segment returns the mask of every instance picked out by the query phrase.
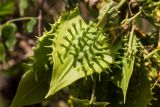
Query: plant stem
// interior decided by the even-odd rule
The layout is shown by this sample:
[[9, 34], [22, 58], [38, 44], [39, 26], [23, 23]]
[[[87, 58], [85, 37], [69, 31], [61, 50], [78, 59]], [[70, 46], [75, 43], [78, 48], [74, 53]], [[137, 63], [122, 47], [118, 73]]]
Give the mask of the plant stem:
[[145, 61], [147, 59], [155, 53], [159, 51], [160, 51], [160, 30], [159, 32], [159, 37], [158, 44], [157, 48], [152, 51], [147, 55], [146, 56], [144, 59]]
[[6, 22], [6, 24], [18, 21], [30, 20], [30, 19], [34, 17], [24, 17], [20, 18], [12, 19]]
[[92, 91], [91, 98], [90, 103], [89, 101], [90, 105], [94, 102], [95, 94], [96, 81], [97, 80], [95, 80]]
[[121, 0], [119, 4], [117, 5], [116, 9], [118, 9], [128, 0]]
[[132, 27], [130, 34], [128, 46], [128, 52], [132, 51], [132, 44], [134, 36], [134, 30], [135, 28], [133, 24]]
[[160, 49], [160, 28], [159, 31], [158, 36], [159, 34], [158, 44], [157, 48]]
[[155, 53], [159, 51], [160, 49], [158, 48], [155, 49], [148, 54], [144, 59], [145, 61], [147, 59]]
[[121, 23], [121, 24], [125, 23], [123, 24], [128, 24], [138, 16], [143, 12], [141, 11], [140, 11], [133, 16], [133, 17], [126, 19], [124, 19]]

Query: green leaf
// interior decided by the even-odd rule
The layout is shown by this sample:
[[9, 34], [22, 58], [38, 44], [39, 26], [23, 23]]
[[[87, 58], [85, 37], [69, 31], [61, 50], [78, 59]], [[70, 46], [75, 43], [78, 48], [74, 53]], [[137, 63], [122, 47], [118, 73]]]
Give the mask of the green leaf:
[[1, 32], [2, 38], [5, 43], [5, 44], [9, 50], [13, 50], [14, 47], [16, 43], [16, 34], [17, 28], [15, 24], [13, 23], [8, 23], [10, 24], [6, 24], [3, 28], [2, 26]]
[[7, 1], [0, 3], [0, 16], [10, 15], [14, 13], [14, 5], [15, 5], [14, 1], [8, 0]]
[[24, 14], [24, 13], [28, 7], [29, 5], [29, 0], [20, 0], [19, 7], [20, 15], [23, 16]]
[[31, 18], [29, 22], [27, 23], [27, 27], [26, 28], [29, 33], [31, 33], [33, 30], [33, 28], [36, 24], [36, 18], [32, 17], [34, 18]]
[[[51, 50], [53, 49], [44, 47], [47, 46], [52, 45], [52, 41], [49, 39], [53, 39], [54, 35], [52, 35], [52, 32], [45, 32], [42, 37], [38, 38], [38, 45], [35, 47], [34, 52], [33, 61], [31, 64], [29, 71], [25, 73], [20, 81], [16, 94], [12, 103], [10, 107], [20, 107], [20, 106], [32, 104], [40, 102], [45, 100], [45, 96], [47, 93], [49, 88], [49, 84], [51, 76], [51, 72], [50, 68], [53, 68], [49, 66], [52, 66], [49, 61], [49, 56], [47, 55], [53, 51]], [[54, 31], [54, 27], [52, 27], [51, 31]]]
[[132, 58], [131, 60], [127, 58], [123, 58], [123, 66], [122, 73], [123, 71], [122, 76], [122, 78], [120, 86], [120, 89], [121, 87], [124, 95], [124, 103], [126, 99], [127, 88], [128, 90], [129, 81], [133, 71], [134, 59]]
[[0, 42], [0, 61], [5, 62], [6, 56], [4, 45]]
[[124, 103], [125, 103], [127, 91], [129, 83], [133, 70], [135, 59], [135, 55], [137, 51], [136, 46], [137, 46], [136, 37], [134, 33], [133, 35], [133, 31], [132, 31], [129, 36], [130, 36], [129, 39], [127, 52], [125, 56], [123, 57], [122, 61], [123, 65], [122, 70], [122, 79], [120, 83], [120, 88], [122, 89], [124, 97]]
[[148, 70], [144, 69], [145, 67], [143, 64], [140, 69], [136, 72], [138, 72], [138, 77], [134, 77], [137, 79], [134, 82], [136, 81], [136, 85], [135, 83], [131, 84], [129, 88], [129, 92], [127, 93], [127, 97], [125, 107], [148, 107], [149, 103], [152, 103], [150, 102], [154, 99], [153, 97], [153, 93], [151, 87], [153, 86], [154, 82], [150, 80], [149, 81], [148, 73], [151, 72], [155, 72], [153, 71], [154, 69], [151, 70], [151, 71], [146, 71]]
[[44, 97], [46, 94], [48, 90], [50, 78], [51, 72], [47, 71], [38, 72], [37, 77], [38, 77], [38, 81], [35, 77], [35, 72], [33, 70], [29, 70], [31, 71], [26, 72], [23, 76], [19, 84], [19, 86], [17, 90], [16, 96], [15, 96], [13, 101], [10, 107], [20, 107], [24, 105], [27, 105], [37, 103], [45, 100]]
[[111, 63], [113, 63], [113, 59], [109, 54], [109, 45], [107, 35], [106, 36], [101, 28], [97, 29], [94, 24], [87, 25], [83, 20], [81, 16], [80, 15], [79, 11], [77, 8], [72, 12], [69, 13], [71, 14], [61, 17], [66, 19], [64, 20], [62, 19], [63, 21], [55, 33], [55, 37], [53, 41], [53, 52], [52, 54], [54, 66], [53, 67], [52, 80], [51, 78], [50, 88], [48, 93], [45, 98], [47, 98], [53, 95], [57, 92], [65, 87], [70, 85], [74, 82], [81, 78], [83, 78], [94, 73], [99, 73], [99, 74], [108, 68]]

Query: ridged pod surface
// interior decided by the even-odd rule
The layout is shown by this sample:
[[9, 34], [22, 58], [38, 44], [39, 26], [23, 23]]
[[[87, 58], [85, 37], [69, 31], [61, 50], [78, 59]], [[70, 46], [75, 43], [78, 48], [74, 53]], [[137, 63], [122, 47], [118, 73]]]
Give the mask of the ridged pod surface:
[[66, 20], [62, 23], [61, 23], [59, 27], [55, 33], [55, 37], [53, 41], [53, 46], [52, 44], [53, 50], [52, 54], [53, 62], [53, 72], [50, 87], [50, 89], [46, 97], [52, 95], [61, 89], [69, 85], [79, 79], [86, 76], [90, 75], [94, 73], [98, 73], [100, 74], [101, 72], [106, 70], [113, 61], [112, 57], [110, 55], [109, 46], [110, 48], [108, 35], [105, 34], [101, 28], [96, 28], [94, 24], [86, 24], [81, 17], [77, 8], [76, 9], [69, 14], [69, 15], [65, 16]]

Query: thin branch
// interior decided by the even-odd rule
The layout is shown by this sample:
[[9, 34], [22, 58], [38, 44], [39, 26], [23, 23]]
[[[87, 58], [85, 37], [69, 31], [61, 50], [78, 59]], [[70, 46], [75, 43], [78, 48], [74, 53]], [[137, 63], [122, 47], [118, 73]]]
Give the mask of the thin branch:
[[41, 35], [42, 30], [41, 32], [42, 21], [42, 12], [43, 11], [39, 10], [38, 23], [38, 36], [42, 36]]
[[95, 92], [96, 83], [96, 79], [95, 79], [92, 91], [91, 98], [90, 103], [89, 101], [90, 105], [93, 104], [94, 100]]
[[149, 54], [145, 56], [144, 60], [145, 60], [152, 56], [153, 54], [158, 52], [159, 50], [160, 52], [160, 49], [158, 48], [155, 49], [149, 53]]
[[38, 29], [38, 36], [41, 36], [42, 30], [41, 31], [42, 23], [42, 11], [43, 5], [45, 1], [46, 0], [41, 0], [40, 3], [39, 9], [38, 22], [38, 27], [37, 25]]
[[121, 22], [122, 26], [124, 24], [128, 24], [132, 21], [142, 13], [142, 11], [139, 11], [139, 12], [135, 14], [135, 15], [130, 18], [126, 19]]
[[19, 21], [29, 20], [33, 18], [34, 17], [24, 17], [20, 18], [12, 19], [6, 22], [6, 24], [14, 22]]

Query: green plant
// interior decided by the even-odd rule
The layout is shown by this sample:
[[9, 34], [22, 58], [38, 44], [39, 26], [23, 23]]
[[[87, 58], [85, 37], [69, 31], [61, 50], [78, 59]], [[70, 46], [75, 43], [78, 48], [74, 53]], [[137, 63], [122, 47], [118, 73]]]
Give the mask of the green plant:
[[[51, 99], [59, 91], [67, 87], [71, 90], [71, 95], [68, 101], [71, 107], [94, 107], [99, 106], [103, 107], [108, 106], [141, 107], [145, 107], [154, 100], [153, 89], [158, 85], [159, 79], [159, 70], [160, 64], [159, 59], [160, 57], [159, 52], [160, 48], [159, 45], [160, 41], [158, 39], [160, 35], [159, 22], [160, 2], [156, 0], [148, 0], [132, 1], [122, 0], [118, 2], [111, 0], [105, 2], [99, 13], [99, 17], [94, 21], [90, 21], [88, 25], [83, 19], [80, 14], [78, 7], [71, 11], [68, 11], [62, 15], [60, 19], [55, 23], [51, 25], [51, 30], [44, 32], [43, 36], [38, 38], [37, 46], [34, 49], [34, 55], [31, 62], [28, 67], [28, 71], [24, 74], [20, 82], [14, 99], [10, 107], [20, 107], [20, 106], [32, 104]], [[144, 29], [141, 23], [144, 19], [153, 25], [154, 30], [148, 31], [143, 31]], [[153, 47], [150, 51], [147, 46], [153, 45]], [[116, 92], [117, 97], [114, 99], [114, 92]], [[97, 86], [103, 84], [101, 88]], [[113, 95], [108, 94], [113, 91]]]

